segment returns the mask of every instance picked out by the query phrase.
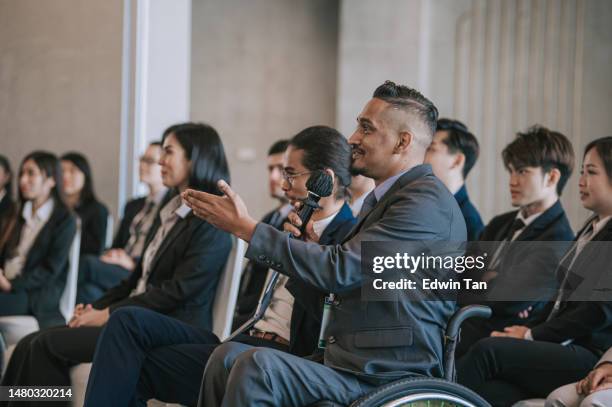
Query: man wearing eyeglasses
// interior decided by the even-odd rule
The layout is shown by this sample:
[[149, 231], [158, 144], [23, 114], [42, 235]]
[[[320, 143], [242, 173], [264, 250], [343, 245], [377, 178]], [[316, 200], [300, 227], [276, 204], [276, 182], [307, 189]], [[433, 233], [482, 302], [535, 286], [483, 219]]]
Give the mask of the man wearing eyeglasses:
[[77, 304], [91, 304], [104, 294], [108, 290], [118, 284], [127, 277], [134, 268], [143, 251], [147, 235], [163, 202], [168, 190], [163, 184], [161, 174], [161, 168], [158, 163], [161, 152], [161, 143], [153, 142], [147, 148], [139, 160], [139, 180], [146, 185], [149, 191], [147, 196], [131, 200], [125, 205], [123, 217], [111, 248], [99, 257], [90, 255], [81, 258], [79, 264], [79, 272], [77, 298]]

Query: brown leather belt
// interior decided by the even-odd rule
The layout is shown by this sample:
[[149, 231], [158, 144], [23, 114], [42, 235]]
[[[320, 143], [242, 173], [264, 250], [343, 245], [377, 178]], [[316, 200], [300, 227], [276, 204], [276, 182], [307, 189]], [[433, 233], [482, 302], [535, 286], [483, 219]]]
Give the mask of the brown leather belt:
[[250, 333], [251, 336], [267, 340], [269, 340], [289, 346], [289, 341], [288, 341], [282, 337], [275, 333], [269, 332], [260, 331], [255, 329], [253, 329]]

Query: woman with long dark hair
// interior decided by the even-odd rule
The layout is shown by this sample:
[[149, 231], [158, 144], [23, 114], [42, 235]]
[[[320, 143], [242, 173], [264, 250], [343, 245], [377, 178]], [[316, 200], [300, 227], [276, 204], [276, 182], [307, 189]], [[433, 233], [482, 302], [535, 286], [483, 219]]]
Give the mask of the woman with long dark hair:
[[193, 325], [210, 330], [212, 326], [212, 307], [218, 282], [231, 248], [230, 235], [194, 216], [179, 194], [188, 188], [196, 188], [220, 195], [215, 182], [219, 179], [229, 180], [229, 172], [223, 147], [219, 136], [213, 128], [204, 124], [187, 123], [170, 127], [164, 134], [161, 160], [163, 184], [175, 190], [175, 194], [163, 207], [151, 231], [141, 259], [129, 278], [107, 291], [104, 296], [91, 305], [78, 304], [68, 327], [59, 327], [41, 331], [27, 336], [19, 342], [8, 365], [2, 385], [35, 385], [70, 386], [68, 371], [71, 366], [92, 361], [97, 339], [111, 313], [124, 306], [137, 306], [147, 308], [173, 317]]
[[56, 156], [47, 152], [35, 151], [24, 158], [19, 168], [19, 209], [6, 223], [0, 234], [0, 315], [32, 315], [36, 317], [41, 327], [62, 323], [64, 319], [59, 309], [60, 298], [65, 287], [68, 265], [69, 250], [76, 231], [76, 221], [63, 199], [60, 164]]
[[81, 154], [77, 152], [71, 152], [64, 154], [61, 158], [61, 162], [63, 178], [63, 185], [67, 203], [69, 207], [75, 211], [81, 220], [81, 237], [80, 254], [87, 254], [100, 255], [104, 249], [109, 212], [105, 205], [98, 201], [94, 191], [92, 172], [88, 160]]

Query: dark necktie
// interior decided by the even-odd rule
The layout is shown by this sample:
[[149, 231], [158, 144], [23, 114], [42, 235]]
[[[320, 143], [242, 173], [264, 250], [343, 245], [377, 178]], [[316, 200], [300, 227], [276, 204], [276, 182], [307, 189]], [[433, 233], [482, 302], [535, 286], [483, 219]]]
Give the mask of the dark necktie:
[[375, 194], [372, 190], [366, 197], [358, 215], [358, 219], [359, 221], [366, 217], [367, 216], [375, 206], [377, 203], [377, 199]]
[[525, 227], [525, 224], [523, 220], [519, 218], [516, 218], [511, 226], [511, 227], [505, 240], [510, 242], [513, 238], [515, 233]]

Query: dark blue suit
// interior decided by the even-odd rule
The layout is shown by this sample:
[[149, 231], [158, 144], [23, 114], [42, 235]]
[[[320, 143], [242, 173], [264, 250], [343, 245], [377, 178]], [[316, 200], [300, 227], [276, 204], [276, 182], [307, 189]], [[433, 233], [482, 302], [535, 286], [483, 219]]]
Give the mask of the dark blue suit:
[[[152, 398], [188, 405], [196, 404], [202, 376], [208, 357], [220, 342], [212, 332], [189, 325], [177, 320], [145, 309], [128, 307], [114, 312], [99, 340], [89, 380], [85, 406], [132, 405], [144, 406], [147, 399]], [[249, 345], [270, 347], [290, 352], [299, 356], [312, 354], [316, 348], [320, 325], [323, 298], [326, 293], [304, 283], [290, 281], [285, 285], [295, 298], [291, 319], [290, 343], [288, 347], [276, 342], [242, 335], [235, 340]], [[353, 227], [356, 221], [348, 205], [344, 204], [340, 211], [326, 228], [320, 238], [320, 244], [336, 244], [342, 241]]]
[[[493, 316], [486, 320], [475, 319], [466, 321], [462, 327], [462, 338], [456, 351], [456, 355], [462, 355], [478, 340], [489, 335], [493, 330], [502, 330], [506, 327], [514, 325], [523, 325], [540, 321], [546, 314], [545, 308], [551, 298], [545, 294], [557, 285], [556, 268], [564, 253], [564, 247], [568, 246], [575, 237], [561, 203], [558, 201], [544, 212], [520, 232], [515, 241], [520, 242], [567, 242], [567, 245], [553, 245], [544, 253], [542, 249], [536, 250], [529, 246], [519, 244], [510, 247], [501, 260], [498, 276], [489, 283], [489, 292], [504, 290], [510, 293], [520, 289], [543, 292], [543, 296], [540, 301], [500, 301], [486, 302], [486, 298], [476, 293], [463, 293], [460, 298], [460, 304], [465, 305], [472, 303], [485, 303], [493, 309]], [[517, 210], [494, 217], [481, 234], [480, 242], [499, 242], [506, 238], [517, 215]], [[529, 317], [525, 319], [518, 318], [518, 313], [528, 308], [532, 307]], [[522, 283], [528, 282], [528, 286], [516, 287]], [[466, 273], [466, 277], [479, 278], [471, 275]]]
[[478, 240], [482, 231], [484, 228], [484, 224], [478, 211], [469, 199], [465, 185], [463, 185], [454, 195], [455, 199], [456, 199], [466, 223], [468, 241], [473, 241]]

